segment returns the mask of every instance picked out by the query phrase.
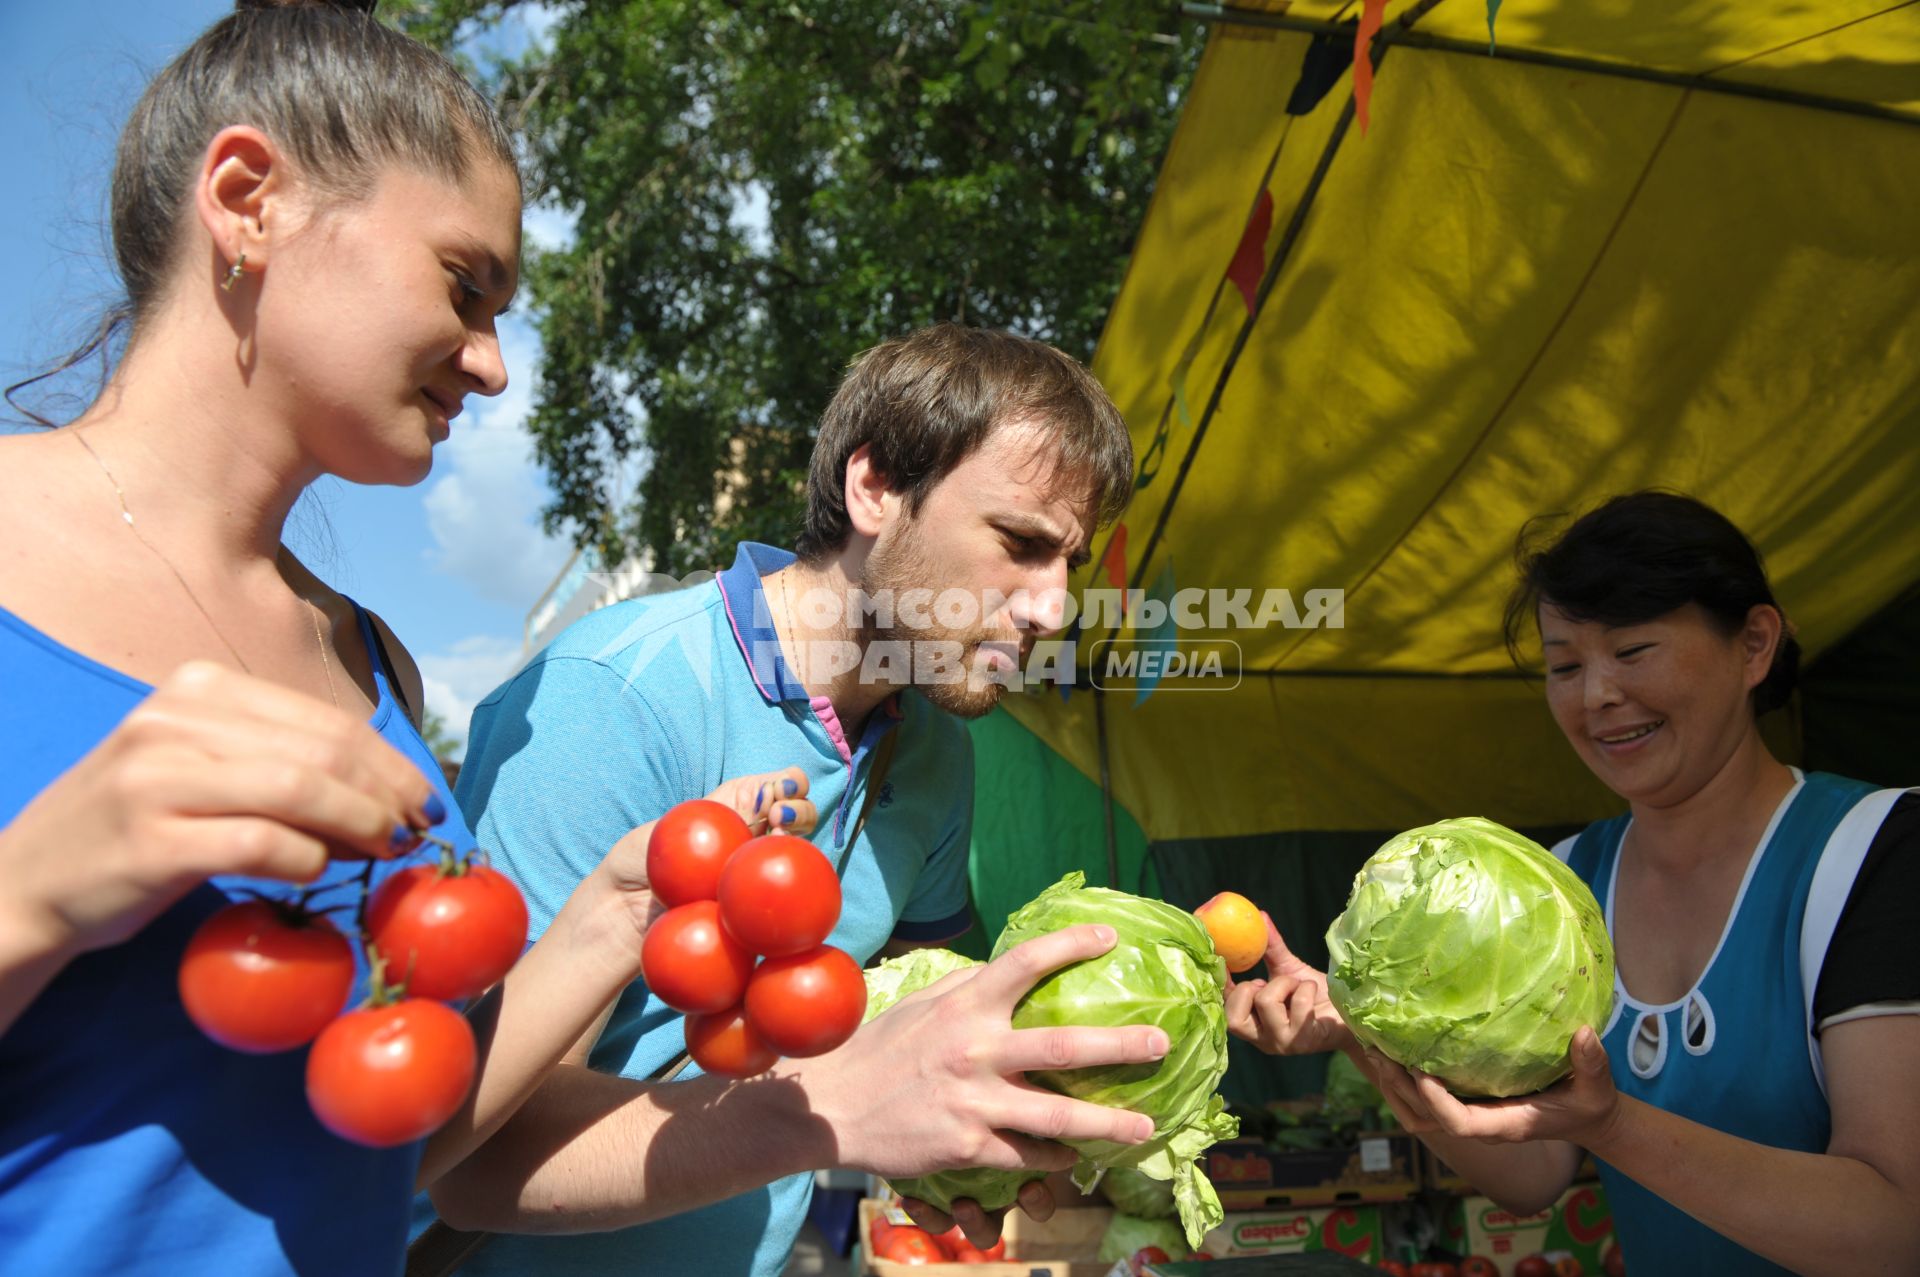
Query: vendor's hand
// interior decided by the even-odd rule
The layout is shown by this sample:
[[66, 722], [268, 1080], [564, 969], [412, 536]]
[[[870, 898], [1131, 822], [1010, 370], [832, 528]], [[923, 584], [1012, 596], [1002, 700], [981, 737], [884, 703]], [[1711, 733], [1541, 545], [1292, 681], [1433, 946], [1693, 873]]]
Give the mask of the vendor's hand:
[[[987, 964], [951, 974], [863, 1026], [848, 1043], [829, 1055], [777, 1064], [776, 1073], [795, 1077], [804, 1087], [814, 1112], [828, 1122], [836, 1143], [834, 1163], [895, 1179], [966, 1167], [1057, 1170], [1073, 1166], [1079, 1155], [1054, 1139], [1098, 1140], [1137, 1145], [1152, 1136], [1155, 1123], [1145, 1116], [1069, 1098], [1034, 1086], [1021, 1076], [1029, 1071], [1154, 1062], [1164, 1057], [1170, 1045], [1165, 1031], [1151, 1026], [1012, 1029], [1012, 1009], [1034, 984], [1060, 967], [1105, 953], [1117, 939], [1111, 927], [1081, 925], [1028, 940]], [[955, 1221], [977, 1242], [998, 1236], [998, 1219], [956, 1205]], [[1053, 1203], [1029, 1185], [1019, 1201], [1044, 1216]]]
[[[971, 1198], [954, 1199], [952, 1214], [945, 1213], [918, 1199], [904, 1198], [900, 1204], [916, 1225], [938, 1236], [958, 1225], [971, 1244], [982, 1250], [990, 1249], [999, 1239], [1009, 1207], [988, 1213]], [[1021, 1186], [1015, 1202], [1035, 1222], [1044, 1222], [1052, 1216], [1056, 1204], [1045, 1180], [1036, 1180]]]
[[1269, 977], [1235, 982], [1229, 975], [1225, 1003], [1229, 1032], [1272, 1055], [1313, 1054], [1353, 1046], [1354, 1038], [1328, 997], [1326, 975], [1292, 954], [1268, 915], [1262, 912], [1268, 935], [1265, 963]]
[[164, 680], [94, 748], [25, 806], [0, 833], [0, 878], [6, 882], [7, 925], [27, 927], [47, 953], [71, 955], [124, 941], [201, 881], [218, 875], [245, 875], [302, 883], [318, 878], [331, 858], [388, 858], [418, 845], [417, 833], [445, 817], [444, 805], [420, 770], [358, 718], [303, 694], [214, 663], [189, 661]]
[[1405, 1069], [1371, 1048], [1364, 1054], [1367, 1070], [1404, 1127], [1415, 1134], [1438, 1133], [1495, 1144], [1562, 1139], [1588, 1148], [1601, 1141], [1619, 1114], [1620, 1098], [1612, 1079], [1606, 1053], [1593, 1029], [1582, 1025], [1569, 1045], [1574, 1067], [1570, 1077], [1539, 1093], [1506, 1099], [1462, 1101], [1431, 1075]]
[[[667, 909], [649, 890], [646, 865], [648, 844], [658, 820], [646, 822], [622, 837], [575, 893], [587, 893], [595, 912], [611, 914], [618, 919], [606, 928], [614, 960], [635, 975], [639, 970], [641, 949], [648, 927]], [[809, 779], [798, 766], [780, 771], [756, 774], [724, 782], [706, 798], [734, 809], [754, 833], [779, 832], [805, 837], [815, 829], [819, 813], [808, 797]]]

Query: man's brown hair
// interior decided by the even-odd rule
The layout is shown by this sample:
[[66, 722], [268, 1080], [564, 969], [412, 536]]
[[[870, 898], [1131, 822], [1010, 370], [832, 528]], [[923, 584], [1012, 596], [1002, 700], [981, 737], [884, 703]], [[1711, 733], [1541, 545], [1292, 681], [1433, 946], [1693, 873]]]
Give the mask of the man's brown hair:
[[1004, 332], [944, 323], [883, 343], [856, 358], [822, 417], [810, 469], [804, 525], [796, 548], [802, 560], [815, 561], [845, 545], [850, 532], [844, 489], [847, 461], [862, 445], [871, 445], [872, 464], [894, 490], [904, 494], [909, 513], [917, 513], [936, 484], [983, 444], [996, 427], [1029, 422], [1047, 435], [1053, 448], [1050, 482], [1087, 484], [1097, 527], [1117, 518], [1133, 491], [1133, 451], [1124, 420], [1102, 387], [1081, 364], [1048, 344]]

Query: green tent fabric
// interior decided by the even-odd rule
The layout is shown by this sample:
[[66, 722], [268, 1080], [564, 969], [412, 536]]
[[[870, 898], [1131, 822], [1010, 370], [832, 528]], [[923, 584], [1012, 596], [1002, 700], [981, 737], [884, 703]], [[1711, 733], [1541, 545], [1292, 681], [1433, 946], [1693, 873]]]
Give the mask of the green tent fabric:
[[974, 822], [970, 869], [976, 925], [956, 948], [970, 956], [985, 958], [1010, 915], [1074, 869], [1085, 872], [1090, 886], [1114, 886], [1138, 894], [1159, 895], [1159, 884], [1147, 854], [1147, 839], [1137, 822], [1117, 803], [1113, 805], [1114, 876], [1108, 856], [1108, 805], [1099, 786], [1001, 709], [970, 723], [976, 758]]

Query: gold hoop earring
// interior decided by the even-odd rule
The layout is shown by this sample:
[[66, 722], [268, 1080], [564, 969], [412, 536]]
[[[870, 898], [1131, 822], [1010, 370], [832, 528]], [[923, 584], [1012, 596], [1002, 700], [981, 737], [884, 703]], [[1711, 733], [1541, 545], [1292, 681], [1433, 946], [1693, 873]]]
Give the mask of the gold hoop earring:
[[231, 291], [237, 281], [241, 278], [246, 258], [244, 252], [241, 252], [236, 261], [231, 264], [220, 284], [222, 291]]

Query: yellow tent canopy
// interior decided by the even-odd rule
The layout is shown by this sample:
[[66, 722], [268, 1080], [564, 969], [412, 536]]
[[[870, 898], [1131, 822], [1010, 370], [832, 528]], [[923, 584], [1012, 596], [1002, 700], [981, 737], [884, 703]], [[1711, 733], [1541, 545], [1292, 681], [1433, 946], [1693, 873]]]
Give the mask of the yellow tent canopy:
[[[1345, 591], [1343, 626], [1183, 628], [1182, 648], [1238, 643], [1243, 678], [1168, 678], [1139, 706], [1132, 691], [1015, 697], [1009, 713], [1089, 779], [1107, 773], [1112, 794], [1155, 844], [1303, 831], [1385, 833], [1447, 815], [1480, 814], [1525, 828], [1577, 824], [1617, 809], [1558, 736], [1534, 683], [1515, 676], [1498, 628], [1516, 535], [1529, 518], [1651, 485], [1691, 492], [1724, 511], [1758, 543], [1809, 657], [1830, 647], [1920, 579], [1920, 3], [1843, 0], [1613, 0], [1601, 3], [1504, 0], [1492, 53], [1480, 0], [1388, 0], [1364, 134], [1353, 117], [1354, 5], [1304, 1], [1206, 12], [1216, 23], [1094, 366], [1130, 423], [1141, 468], [1120, 551], [1101, 540], [1078, 588], [1105, 587], [1111, 571], [1140, 591]], [[1100, 639], [1138, 635], [1097, 626], [1080, 635], [1080, 662], [1099, 680]]]

